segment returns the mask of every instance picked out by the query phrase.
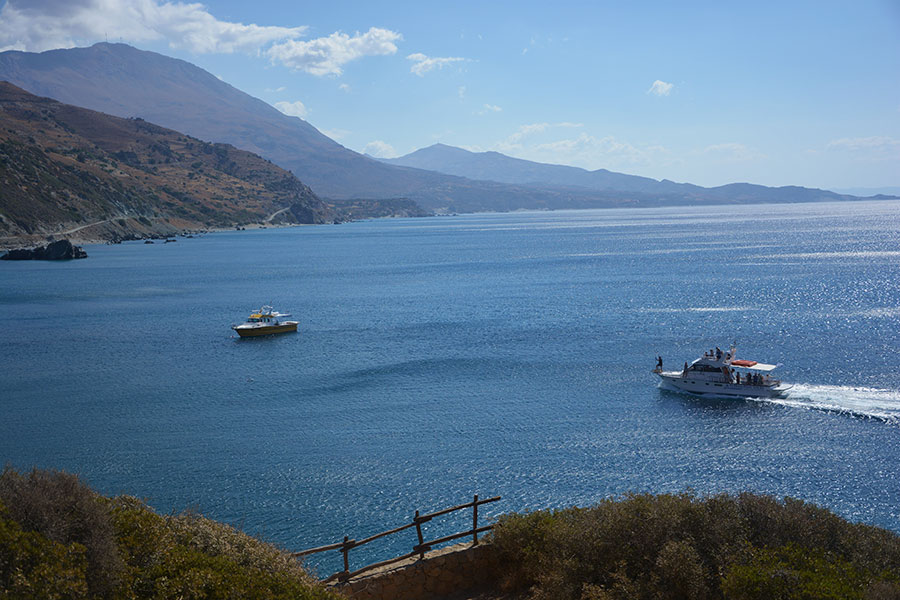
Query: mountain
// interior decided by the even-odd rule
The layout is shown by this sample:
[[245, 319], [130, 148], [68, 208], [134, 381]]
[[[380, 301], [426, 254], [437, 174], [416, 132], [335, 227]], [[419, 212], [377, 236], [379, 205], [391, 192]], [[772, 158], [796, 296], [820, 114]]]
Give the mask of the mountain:
[[187, 228], [220, 227], [260, 221], [319, 223], [331, 219], [330, 209], [313, 192], [290, 173], [253, 154], [224, 144], [212, 144], [139, 119], [125, 119], [35, 96], [7, 82], [0, 82], [0, 240], [25, 239], [79, 233], [82, 238], [105, 239], [170, 233]]
[[746, 184], [709, 188], [614, 173], [522, 161], [494, 153], [472, 153], [444, 146], [432, 147], [430, 154], [451, 157], [449, 161], [419, 154], [406, 165], [404, 157], [389, 164], [346, 149], [299, 118], [287, 116], [266, 103], [232, 87], [211, 74], [187, 62], [120, 44], [100, 43], [90, 47], [32, 53], [9, 51], [0, 53], [0, 77], [31, 92], [122, 117], [137, 117], [210, 141], [225, 143], [259, 154], [295, 174], [320, 195], [334, 199], [406, 199], [434, 212], [467, 212], [491, 210], [582, 208], [747, 202], [785, 202], [850, 199], [831, 192], [801, 188], [770, 188]]
[[540, 163], [511, 157], [493, 151], [477, 153], [439, 143], [398, 158], [382, 160], [389, 164], [425, 169], [472, 179], [487, 180], [505, 183], [538, 186], [570, 186], [603, 191], [622, 191], [663, 194], [697, 192], [703, 188], [687, 184], [680, 184], [643, 177], [618, 173], [602, 169], [592, 171], [570, 166]]
[[419, 196], [432, 190], [453, 188], [454, 178], [431, 172], [389, 166], [341, 146], [301, 119], [285, 115], [268, 104], [235, 88], [202, 69], [187, 62], [122, 44], [98, 43], [91, 47], [56, 50], [39, 53], [12, 51], [0, 53], [0, 80], [6, 80], [33, 93], [121, 117], [136, 117], [207, 140], [224, 143], [258, 154], [291, 171], [321, 195], [336, 198], [389, 198]]
[[638, 194], [645, 197], [645, 203], [663, 199], [676, 203], [746, 203], [832, 201], [855, 199], [852, 195], [796, 186], [772, 187], [743, 183], [738, 183], [710, 188], [613, 172], [603, 169], [592, 171], [570, 166], [541, 163], [510, 157], [497, 152], [474, 152], [442, 144], [435, 144], [401, 157], [382, 161], [390, 164], [431, 170], [458, 176], [535, 187], [575, 188], [607, 193], [623, 193]]
[[833, 189], [831, 190], [837, 193], [857, 196], [872, 197], [900, 197], [900, 186], [892, 186], [888, 187], [880, 187], [876, 188], [872, 187], [860, 188], [849, 188]]

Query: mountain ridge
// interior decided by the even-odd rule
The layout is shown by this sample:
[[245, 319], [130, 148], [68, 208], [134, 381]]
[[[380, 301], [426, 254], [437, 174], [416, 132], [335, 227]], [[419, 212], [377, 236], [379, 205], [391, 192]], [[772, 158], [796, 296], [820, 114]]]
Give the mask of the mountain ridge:
[[737, 182], [708, 188], [688, 183], [678, 183], [665, 179], [660, 180], [599, 169], [592, 171], [578, 167], [538, 162], [511, 157], [495, 151], [475, 152], [453, 146], [437, 143], [397, 158], [380, 160], [389, 164], [427, 169], [453, 175], [519, 185], [572, 187], [604, 192], [616, 191], [665, 196], [677, 195], [701, 197], [737, 202], [772, 201], [766, 197], [791, 196], [794, 201], [847, 200], [855, 197], [823, 189], [794, 186], [769, 187], [757, 184]]
[[402, 197], [425, 188], [452, 184], [453, 178], [440, 174], [389, 166], [348, 149], [327, 137], [303, 119], [285, 115], [265, 102], [241, 91], [191, 63], [127, 45], [102, 42], [86, 48], [52, 50], [40, 53], [9, 51], [0, 53], [0, 77], [35, 94], [120, 117], [138, 117], [201, 139], [230, 144], [260, 155], [291, 171], [324, 197], [343, 198], [379, 196], [385, 198]]
[[79, 232], [91, 239], [111, 239], [169, 234], [188, 228], [227, 227], [266, 220], [291, 223], [324, 223], [332, 218], [331, 209], [294, 175], [253, 154], [224, 144], [212, 144], [137, 118], [126, 119], [36, 96], [7, 82], [0, 82], [0, 239], [37, 241], [45, 236], [57, 236]]
[[[99, 43], [91, 47], [33, 53], [10, 51], [0, 53], [0, 79], [7, 79], [24, 89], [71, 103], [125, 117], [139, 117], [205, 140], [224, 143], [256, 153], [293, 173], [326, 199], [404, 199], [414, 201], [425, 210], [439, 213], [544, 209], [626, 207], [668, 205], [849, 200], [855, 197], [802, 187], [769, 188], [752, 184], [733, 184], [712, 188], [617, 173], [603, 169], [592, 171], [561, 165], [547, 165], [491, 153], [476, 157], [480, 165], [450, 167], [439, 164], [399, 164], [404, 157], [383, 162], [345, 148], [302, 119], [285, 115], [261, 100], [244, 93], [191, 63], [122, 44]], [[454, 160], [460, 164], [468, 151], [456, 149]]]

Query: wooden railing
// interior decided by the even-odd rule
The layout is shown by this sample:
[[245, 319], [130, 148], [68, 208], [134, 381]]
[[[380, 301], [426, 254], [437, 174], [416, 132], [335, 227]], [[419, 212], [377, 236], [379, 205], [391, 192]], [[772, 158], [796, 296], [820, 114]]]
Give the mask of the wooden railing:
[[[396, 528], [376, 534], [358, 541], [345, 536], [343, 542], [317, 547], [291, 554], [296, 557], [332, 550], [339, 550], [343, 555], [343, 570], [334, 574], [322, 581], [326, 583], [335, 580], [344, 581], [370, 570], [404, 560], [417, 555], [421, 558], [436, 545], [472, 535], [473, 544], [478, 544], [478, 534], [493, 529], [493, 525], [478, 527], [478, 506], [500, 500], [500, 496], [480, 500], [476, 493], [472, 502], [460, 505], [423, 515], [416, 511], [412, 522]], [[353, 549], [383, 537], [411, 528], [415, 526], [419, 543], [414, 545], [411, 552], [398, 557], [371, 564], [351, 572], [349, 568], [349, 551]], [[430, 521], [436, 517], [467, 508], [473, 508], [473, 525], [471, 530], [458, 533], [427, 541], [423, 538], [422, 524]]]

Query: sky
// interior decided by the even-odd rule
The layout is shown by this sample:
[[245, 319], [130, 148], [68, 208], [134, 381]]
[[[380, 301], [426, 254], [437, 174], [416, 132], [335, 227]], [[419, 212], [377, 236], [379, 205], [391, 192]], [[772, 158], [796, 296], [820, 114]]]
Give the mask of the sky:
[[213, 0], [202, 4], [172, 0], [0, 0], [0, 50], [35, 51], [89, 45], [101, 41], [120, 42], [186, 60], [286, 113], [300, 117], [348, 148], [380, 157], [399, 156], [438, 142], [477, 151], [496, 151], [519, 158], [712, 186], [735, 182], [841, 189], [900, 187], [900, 0], [793, 0], [741, 2], [703, 1], [497, 1], [410, 2], [259, 0]]

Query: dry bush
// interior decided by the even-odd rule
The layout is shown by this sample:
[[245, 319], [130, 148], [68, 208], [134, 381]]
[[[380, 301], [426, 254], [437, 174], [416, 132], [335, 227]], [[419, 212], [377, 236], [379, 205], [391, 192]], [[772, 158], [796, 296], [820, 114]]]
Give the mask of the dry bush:
[[[900, 536], [886, 530], [848, 522], [826, 510], [801, 501], [748, 494], [699, 497], [688, 493], [673, 495], [638, 494], [603, 501], [593, 507], [503, 516], [492, 538], [509, 573], [504, 590], [528, 590], [534, 600], [608, 600], [622, 598], [768, 598], [773, 589], [816, 590], [835, 589], [834, 598], [889, 597], [900, 583]], [[817, 597], [786, 592], [785, 598]]]
[[46, 599], [65, 600], [87, 599], [86, 562], [84, 546], [76, 543], [66, 545], [50, 540], [35, 531], [24, 531], [20, 525], [10, 517], [8, 508], [0, 500], [0, 600]]
[[0, 476], [0, 600], [101, 598], [106, 599], [181, 599], [338, 600], [342, 598], [315, 581], [289, 554], [230, 527], [191, 513], [162, 517], [137, 498], [122, 496], [110, 499], [95, 494], [74, 476], [63, 473], [36, 470], [23, 476], [8, 468]]
[[191, 511], [166, 518], [167, 527], [172, 531], [179, 543], [190, 546], [208, 555], [225, 557], [239, 565], [274, 574], [278, 573], [313, 581], [310, 575], [302, 568], [301, 564], [286, 551], [249, 535], [230, 526], [204, 517], [196, 512]]
[[86, 576], [89, 594], [102, 598], [112, 597], [119, 585], [124, 566], [119, 554], [114, 531], [106, 501], [79, 480], [77, 476], [61, 472], [34, 469], [27, 475], [20, 474], [7, 466], [0, 476], [0, 499], [7, 507], [9, 516], [25, 531], [38, 533], [50, 540], [66, 546], [76, 542], [84, 547], [87, 560]]

